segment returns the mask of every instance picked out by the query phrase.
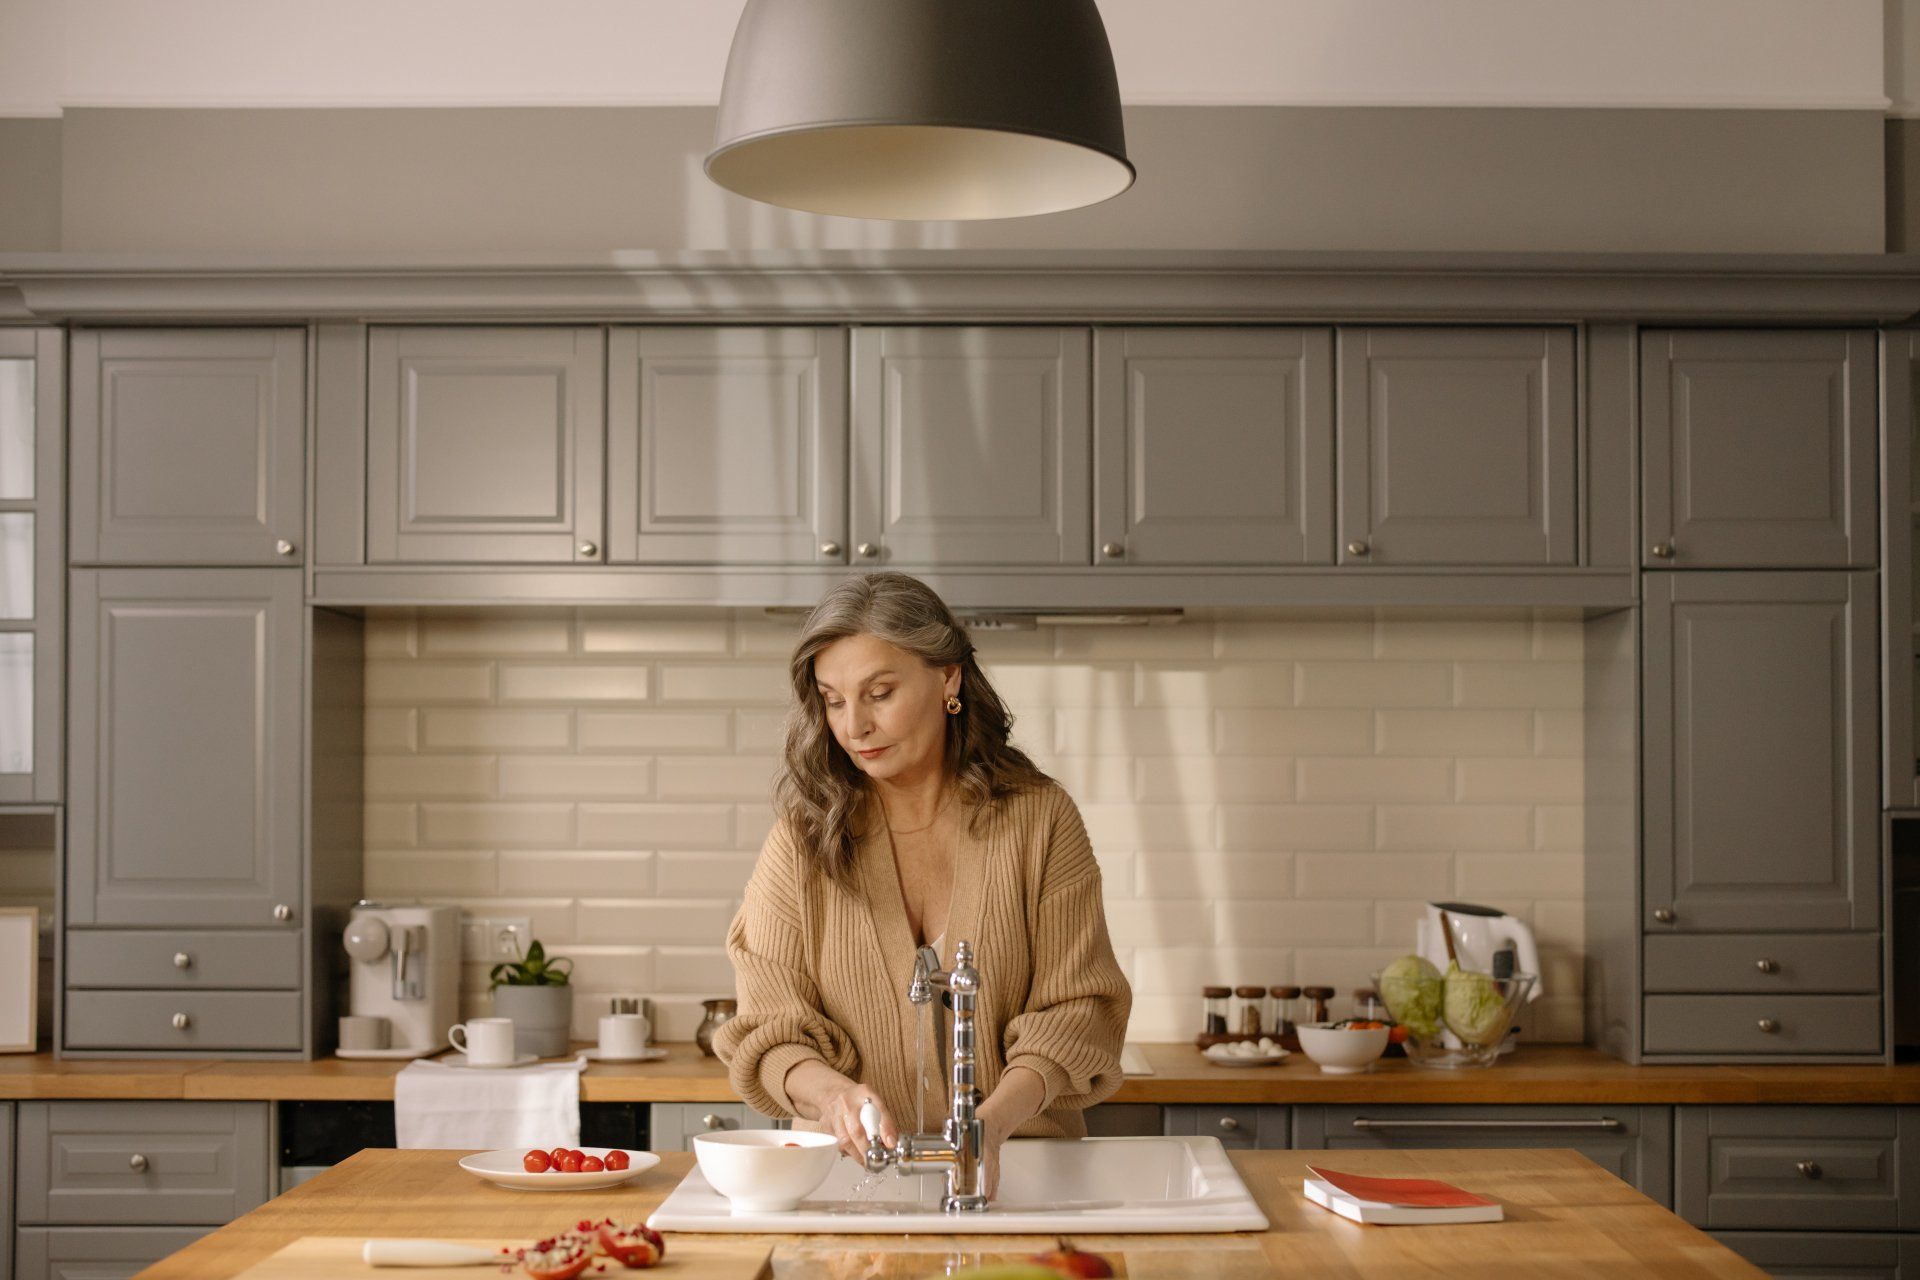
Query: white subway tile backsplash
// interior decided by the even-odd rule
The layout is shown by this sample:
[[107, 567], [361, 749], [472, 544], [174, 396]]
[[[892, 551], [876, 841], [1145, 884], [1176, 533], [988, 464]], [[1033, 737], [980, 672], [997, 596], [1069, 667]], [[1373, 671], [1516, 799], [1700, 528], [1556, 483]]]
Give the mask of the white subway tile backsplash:
[[1125, 947], [1194, 945], [1212, 942], [1215, 936], [1212, 903], [1198, 900], [1121, 900], [1106, 902], [1107, 923], [1115, 948]]
[[1541, 756], [1582, 758], [1584, 752], [1584, 713], [1579, 710], [1554, 709], [1534, 712], [1534, 754]]
[[411, 658], [419, 655], [419, 634], [417, 622], [410, 614], [374, 614], [366, 617], [363, 635], [364, 654], [371, 661], [386, 658]]
[[731, 992], [733, 988], [732, 965], [722, 945], [700, 947], [662, 946], [654, 948], [655, 989], [662, 992], [700, 996]]
[[1071, 661], [1094, 662], [1137, 659], [1161, 661], [1188, 659], [1208, 659], [1214, 656], [1214, 633], [1210, 624], [1188, 621], [1167, 625], [1100, 627], [1061, 627], [1053, 629], [1055, 657]]
[[1421, 801], [1444, 801], [1452, 798], [1455, 762], [1445, 759], [1390, 757], [1362, 758], [1340, 757], [1310, 757], [1297, 760], [1295, 796], [1302, 803]]
[[622, 851], [559, 850], [504, 851], [499, 854], [499, 891], [503, 894], [563, 894], [583, 897], [647, 895], [655, 891], [654, 856], [648, 852]]
[[445, 756], [385, 755], [367, 757], [363, 783], [365, 795], [371, 799], [487, 798], [495, 793], [497, 766], [493, 756]]
[[1445, 805], [1381, 805], [1379, 812], [1378, 848], [1392, 850], [1526, 849], [1532, 846], [1532, 811], [1524, 806], [1508, 805], [1449, 806]]
[[1450, 663], [1391, 662], [1378, 660], [1367, 662], [1303, 662], [1298, 665], [1298, 705], [1305, 707], [1447, 706], [1452, 698], [1453, 675]]
[[737, 752], [772, 756], [778, 756], [784, 749], [786, 721], [785, 708], [774, 709], [741, 709], [733, 712], [733, 746]]
[[1203, 707], [1227, 706], [1244, 707], [1286, 707], [1294, 704], [1297, 666], [1288, 662], [1239, 662], [1200, 667], [1147, 664], [1139, 672], [1137, 703], [1142, 706]]
[[1287, 900], [1265, 901], [1228, 900], [1214, 903], [1217, 922], [1217, 937], [1224, 943], [1241, 946], [1289, 947], [1348, 943], [1371, 939], [1374, 924], [1371, 897], [1351, 900]]
[[1211, 712], [1200, 709], [1129, 709], [1102, 707], [1055, 710], [1053, 748], [1058, 754], [1087, 755], [1208, 754], [1212, 748]]
[[657, 986], [657, 957], [649, 947], [597, 946], [574, 944], [567, 948], [565, 956], [573, 961], [571, 983], [578, 989], [605, 990], [647, 990]]
[[578, 840], [582, 846], [650, 849], [669, 847], [728, 847], [733, 841], [733, 812], [725, 805], [584, 803], [578, 806]]
[[1374, 713], [1377, 749], [1381, 755], [1441, 757], [1494, 756], [1519, 756], [1531, 753], [1534, 713], [1517, 709], [1506, 710], [1383, 708]]
[[1577, 709], [1584, 704], [1583, 664], [1576, 661], [1535, 661], [1531, 662], [1464, 662], [1456, 664], [1455, 701], [1462, 707], [1497, 707], [1543, 709]]
[[722, 945], [736, 906], [732, 901], [624, 899], [607, 897], [580, 901], [575, 925], [582, 943], [611, 943], [630, 946], [656, 946], [664, 944]]
[[1220, 806], [1220, 848], [1228, 850], [1282, 849], [1287, 850], [1371, 850], [1374, 843], [1374, 810], [1365, 805], [1281, 805], [1225, 804]]
[[1232, 897], [1259, 898], [1284, 898], [1292, 895], [1293, 855], [1284, 852], [1262, 851], [1246, 853], [1197, 852], [1139, 853], [1135, 860], [1134, 897], [1155, 901], [1197, 899], [1210, 900]]
[[365, 892], [370, 898], [494, 893], [497, 889], [497, 858], [492, 852], [369, 849], [366, 857]]
[[1380, 618], [1375, 638], [1375, 656], [1382, 659], [1527, 659], [1530, 655], [1534, 638], [1532, 618], [1500, 614], [1461, 616], [1456, 614], [1443, 617], [1416, 615], [1397, 615]]
[[762, 800], [770, 796], [777, 762], [772, 758], [753, 756], [667, 756], [659, 759], [655, 767], [656, 785], [659, 796], [667, 800]]
[[507, 703], [534, 702], [563, 702], [571, 704], [596, 704], [612, 702], [644, 702], [649, 698], [650, 669], [643, 665], [536, 665], [502, 664], [499, 671], [500, 701]]
[[1131, 976], [1136, 995], [1177, 995], [1189, 1002], [1182, 1021], [1193, 1024], [1181, 1034], [1167, 1038], [1187, 1038], [1200, 1031], [1201, 987], [1209, 985], [1280, 985], [1291, 981], [1292, 952], [1284, 948], [1244, 947], [1137, 947]]
[[1216, 628], [1216, 656], [1226, 659], [1293, 660], [1320, 659], [1364, 659], [1372, 656], [1374, 645], [1374, 623], [1371, 617], [1348, 614], [1333, 616], [1323, 613], [1311, 617], [1222, 621]]
[[1445, 854], [1347, 853], [1302, 852], [1295, 857], [1296, 876], [1295, 893], [1302, 898], [1444, 898], [1452, 892], [1452, 858]]
[[570, 747], [572, 738], [572, 712], [565, 710], [520, 710], [431, 708], [421, 712], [424, 722], [423, 742], [426, 749], [507, 751], [564, 750]]
[[[1131, 665], [1107, 665], [1036, 663], [1003, 660], [985, 667], [985, 674], [1005, 702], [1017, 712], [1055, 707], [1128, 707], [1134, 702], [1135, 668]], [[967, 697], [963, 687], [960, 697]]]
[[653, 759], [646, 757], [550, 756], [508, 756], [499, 759], [499, 796], [504, 799], [526, 798], [643, 799], [653, 794]]
[[1213, 847], [1215, 840], [1214, 808], [1208, 806], [1094, 804], [1080, 807], [1091, 840], [1096, 847], [1152, 851], [1192, 851]]
[[369, 802], [364, 807], [363, 836], [368, 849], [411, 849], [417, 845], [419, 837], [418, 804]]
[[1470, 804], [1493, 802], [1521, 802], [1563, 804], [1579, 804], [1584, 796], [1583, 761], [1577, 758], [1541, 758], [1515, 759], [1484, 758], [1459, 761], [1458, 800]]
[[417, 747], [419, 712], [411, 707], [392, 707], [386, 708], [366, 707], [363, 720], [364, 748], [368, 755], [383, 755], [411, 752]]
[[413, 706], [440, 703], [488, 703], [493, 693], [493, 669], [490, 664], [462, 662], [369, 662], [364, 673], [364, 697], [369, 706]]
[[743, 895], [758, 855], [753, 853], [731, 851], [704, 850], [700, 851], [663, 851], [656, 855], [656, 892], [663, 897], [739, 897]]
[[1372, 711], [1346, 708], [1242, 709], [1217, 709], [1218, 751], [1224, 755], [1366, 755], [1372, 752], [1373, 728]]
[[785, 666], [764, 663], [732, 662], [722, 664], [664, 663], [660, 666], [661, 701], [669, 703], [709, 702], [729, 706], [763, 704], [785, 706], [789, 696], [789, 679]]
[[1467, 899], [1477, 901], [1502, 895], [1523, 898], [1579, 898], [1583, 892], [1583, 858], [1580, 854], [1531, 851], [1524, 853], [1461, 853], [1455, 859], [1455, 892]]
[[481, 847], [564, 847], [572, 843], [573, 807], [560, 804], [451, 803], [421, 804], [422, 842], [430, 846]]
[[423, 631], [422, 652], [428, 656], [473, 655], [563, 654], [570, 651], [574, 624], [570, 615], [560, 610], [550, 615], [537, 617], [512, 617], [489, 614], [452, 614], [424, 618], [420, 624]]
[[728, 652], [731, 627], [725, 618], [710, 616], [674, 616], [663, 612], [658, 615], [629, 616], [597, 614], [585, 614], [580, 622], [579, 651], [584, 654], [681, 655], [724, 655]]
[[1036, 757], [1036, 763], [1063, 786], [1076, 803], [1083, 805], [1104, 802], [1123, 802], [1134, 798], [1134, 760], [1124, 757], [1102, 756], [1056, 756], [1041, 752]]
[[730, 728], [728, 714], [723, 711], [582, 711], [578, 715], [581, 751], [714, 751], [728, 749]]

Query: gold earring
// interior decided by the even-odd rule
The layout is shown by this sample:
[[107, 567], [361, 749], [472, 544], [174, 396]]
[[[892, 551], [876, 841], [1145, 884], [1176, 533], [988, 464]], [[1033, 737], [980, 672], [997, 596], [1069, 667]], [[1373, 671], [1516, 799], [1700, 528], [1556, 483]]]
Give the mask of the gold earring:
[[954, 715], [959, 713], [962, 708], [961, 700], [955, 695], [949, 695], [945, 702], [945, 709], [949, 715]]

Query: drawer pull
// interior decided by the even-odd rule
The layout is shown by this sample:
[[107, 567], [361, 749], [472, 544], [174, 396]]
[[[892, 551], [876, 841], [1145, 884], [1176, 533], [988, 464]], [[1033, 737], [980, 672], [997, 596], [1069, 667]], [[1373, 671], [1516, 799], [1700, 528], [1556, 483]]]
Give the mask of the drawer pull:
[[296, 548], [294, 543], [286, 539], [278, 539], [275, 545], [276, 554], [283, 557], [289, 557], [295, 554]]
[[1219, 1118], [1218, 1127], [1222, 1132], [1237, 1132], [1241, 1126], [1237, 1118], [1229, 1116]]
[[721, 1129], [726, 1122], [717, 1114], [710, 1113], [702, 1117], [702, 1124], [709, 1130]]
[[1370, 545], [1364, 540], [1355, 539], [1347, 544], [1347, 551], [1349, 555], [1356, 557], [1362, 557], [1370, 554]]
[[1655, 542], [1650, 549], [1651, 553], [1654, 557], [1664, 559], [1673, 559], [1676, 554], [1676, 548], [1672, 542]]
[[129, 1166], [135, 1173], [144, 1172], [149, 1168], [148, 1159], [143, 1154], [135, 1153], [130, 1157]]
[[819, 548], [820, 556], [831, 558], [839, 558], [842, 554], [842, 548], [840, 543], [830, 540], [822, 543]]
[[191, 1017], [186, 1012], [176, 1012], [171, 1019], [171, 1025], [178, 1030], [187, 1030], [191, 1024]]
[[284, 923], [291, 921], [293, 914], [291, 906], [283, 904], [276, 904], [272, 911], [273, 920]]
[[1779, 966], [1774, 960], [1763, 958], [1756, 961], [1756, 969], [1763, 974], [1774, 974], [1778, 972]]
[[1364, 1131], [1500, 1130], [1513, 1131], [1596, 1131], [1619, 1132], [1625, 1129], [1625, 1123], [1610, 1117], [1554, 1119], [1376, 1119], [1357, 1116], [1351, 1123], [1352, 1129]]
[[1765, 1034], [1776, 1034], [1780, 1029], [1780, 1024], [1773, 1018], [1762, 1018], [1757, 1021], [1757, 1029]]
[[1796, 1169], [1801, 1176], [1810, 1179], [1819, 1179], [1822, 1175], [1822, 1170], [1816, 1162], [1809, 1160], [1801, 1160], [1796, 1163]]
[[1122, 558], [1126, 550], [1123, 543], [1116, 541], [1110, 541], [1103, 544], [1101, 550], [1103, 556], [1110, 559]]
[[1674, 911], [1670, 908], [1660, 908], [1653, 911], [1653, 916], [1656, 921], [1663, 924], [1673, 923], [1676, 917]]
[[190, 953], [184, 952], [178, 952], [173, 956], [172, 963], [176, 969], [185, 970], [192, 967], [193, 959]]

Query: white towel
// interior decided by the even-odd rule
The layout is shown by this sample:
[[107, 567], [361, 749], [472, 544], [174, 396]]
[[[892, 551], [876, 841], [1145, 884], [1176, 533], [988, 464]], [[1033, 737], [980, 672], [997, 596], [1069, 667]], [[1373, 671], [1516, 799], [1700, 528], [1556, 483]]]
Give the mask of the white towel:
[[396, 1076], [394, 1093], [397, 1145], [403, 1149], [488, 1149], [572, 1146], [579, 1144], [579, 1080], [587, 1060], [580, 1056], [574, 1060], [514, 1068], [482, 1069], [457, 1067], [425, 1059], [413, 1061]]

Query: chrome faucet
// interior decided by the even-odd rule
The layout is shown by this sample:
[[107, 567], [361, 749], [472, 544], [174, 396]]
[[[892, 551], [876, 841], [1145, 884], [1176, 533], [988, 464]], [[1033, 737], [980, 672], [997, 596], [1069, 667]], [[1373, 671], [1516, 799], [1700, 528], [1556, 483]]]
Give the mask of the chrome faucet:
[[982, 1165], [982, 1124], [976, 1113], [982, 1097], [975, 1084], [975, 1007], [982, 980], [974, 965], [971, 944], [964, 940], [956, 945], [953, 971], [941, 971], [937, 952], [930, 946], [917, 951], [908, 998], [915, 1006], [928, 1005], [933, 1025], [933, 1041], [939, 1053], [945, 1055], [945, 1025], [938, 993], [950, 992], [953, 1020], [950, 1070], [951, 1106], [941, 1134], [904, 1134], [895, 1148], [889, 1149], [880, 1138], [870, 1102], [861, 1110], [869, 1141], [863, 1160], [868, 1171], [876, 1174], [892, 1166], [898, 1173], [946, 1172], [947, 1189], [940, 1206], [946, 1213], [977, 1212], [987, 1208]]

